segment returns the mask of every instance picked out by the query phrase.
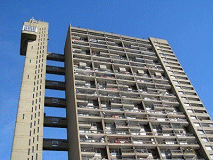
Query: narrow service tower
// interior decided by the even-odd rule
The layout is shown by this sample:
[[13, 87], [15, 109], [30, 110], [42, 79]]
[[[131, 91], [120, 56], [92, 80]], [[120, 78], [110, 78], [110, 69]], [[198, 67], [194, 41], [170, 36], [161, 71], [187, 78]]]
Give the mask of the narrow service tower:
[[19, 103], [16, 122], [13, 144], [11, 158], [11, 160], [31, 160], [34, 156], [34, 160], [41, 160], [42, 158], [43, 135], [44, 105], [45, 80], [46, 64], [47, 49], [48, 31], [48, 23], [31, 19], [30, 18], [29, 22], [24, 22], [21, 34], [21, 42], [20, 55], [26, 56], [21, 87]]

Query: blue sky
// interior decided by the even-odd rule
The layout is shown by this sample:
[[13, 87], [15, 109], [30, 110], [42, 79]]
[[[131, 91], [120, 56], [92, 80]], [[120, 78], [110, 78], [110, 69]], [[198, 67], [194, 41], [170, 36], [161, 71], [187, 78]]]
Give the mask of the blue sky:
[[[55, 0], [45, 0], [26, 1], [22, 0], [6, 1], [2, 0], [0, 7], [0, 64], [1, 68], [0, 73], [1, 77], [0, 98], [0, 112], [2, 116], [0, 116], [0, 160], [9, 160], [11, 149], [15, 122], [24, 61], [24, 57], [19, 55], [20, 34], [23, 22], [28, 20], [32, 17], [38, 20], [49, 22], [49, 39], [48, 52], [63, 53], [64, 42], [69, 23], [75, 26], [101, 31], [112, 32], [119, 34], [141, 38], [155, 37], [165, 39], [167, 39], [169, 43], [179, 60], [209, 113], [213, 118], [213, 113], [212, 109], [213, 103], [213, 77], [212, 73], [213, 65], [213, 57], [212, 53], [213, 49], [213, 0], [204, 0], [200, 1], [196, 0], [191, 1], [179, 0], [101, 0], [76, 0], [78, 1], [70, 0], [57, 1]], [[49, 152], [44, 152], [44, 159], [56, 160], [57, 159], [66, 160], [66, 153], [57, 154], [57, 152], [50, 158], [46, 158], [50, 156]], [[66, 137], [66, 130], [58, 131], [58, 134], [62, 134]]]

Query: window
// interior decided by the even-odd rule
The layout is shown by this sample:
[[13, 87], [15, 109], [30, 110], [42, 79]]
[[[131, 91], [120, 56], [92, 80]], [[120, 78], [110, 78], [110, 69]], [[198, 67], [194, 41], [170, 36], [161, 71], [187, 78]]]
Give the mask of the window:
[[161, 77], [163, 75], [159, 72], [155, 72], [155, 76], [157, 77]]
[[100, 65], [99, 69], [102, 70], [107, 70], [107, 69], [106, 65]]
[[205, 133], [201, 130], [198, 130], [198, 133], [202, 135], [203, 134]]
[[189, 107], [190, 106], [189, 103], [184, 103], [184, 106]]
[[206, 146], [206, 150], [210, 151], [213, 150], [211, 146]]
[[144, 71], [143, 70], [139, 70], [137, 71], [138, 75], [144, 75]]
[[192, 121], [193, 120], [194, 120], [198, 119], [194, 116], [191, 116]]
[[181, 91], [179, 91], [177, 92], [181, 95], [185, 94]]
[[126, 72], [126, 68], [122, 67], [119, 67], [119, 72]]
[[180, 90], [181, 89], [180, 86], [175, 86], [177, 87], [175, 88]]
[[193, 124], [197, 127], [200, 127], [200, 124], [199, 123], [195, 123]]
[[82, 62], [79, 62], [79, 67], [81, 68], [85, 68], [86, 67], [86, 63]]
[[182, 97], [180, 98], [184, 101], [188, 100], [184, 97]]
[[201, 138], [203, 142], [208, 142], [208, 139], [206, 138]]
[[190, 109], [186, 110], [189, 112], [187, 113], [192, 113], [194, 112]]
[[58, 141], [52, 141], [52, 146], [58, 146]]

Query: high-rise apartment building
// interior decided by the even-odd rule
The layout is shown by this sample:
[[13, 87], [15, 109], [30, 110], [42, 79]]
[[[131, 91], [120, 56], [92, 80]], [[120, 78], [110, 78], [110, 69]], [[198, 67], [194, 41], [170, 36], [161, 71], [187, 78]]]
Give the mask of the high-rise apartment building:
[[[68, 160], [99, 160], [106, 159], [110, 160], [155, 159], [213, 159], [213, 123], [210, 117], [167, 41], [157, 38], [141, 39], [69, 26], [63, 55], [47, 52], [48, 28], [48, 23], [32, 19], [24, 24], [21, 36], [21, 47], [20, 54], [26, 56], [19, 102], [11, 160], [42, 160], [42, 150], [68, 151]], [[43, 138], [43, 127], [52, 127], [67, 128], [67, 139], [51, 139]], [[45, 115], [43, 107], [53, 107], [66, 108], [66, 117], [53, 117]], [[66, 99], [45, 96], [45, 89], [60, 90], [65, 91]], [[46, 74], [54, 74], [64, 76], [65, 81], [59, 81], [52, 79], [45, 79]], [[64, 62], [64, 67], [46, 65], [46, 61], [57, 61]]]

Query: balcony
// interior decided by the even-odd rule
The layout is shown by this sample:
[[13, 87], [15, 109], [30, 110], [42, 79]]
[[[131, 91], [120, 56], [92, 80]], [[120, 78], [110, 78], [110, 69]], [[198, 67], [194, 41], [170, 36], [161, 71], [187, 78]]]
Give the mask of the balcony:
[[56, 127], [63, 128], [67, 128], [67, 119], [62, 117], [55, 117], [45, 116], [44, 119], [44, 127]]
[[115, 139], [109, 139], [109, 143], [113, 144], [114, 145], [126, 144], [130, 144], [131, 142], [131, 140], [129, 139], [125, 139], [121, 138], [123, 139], [117, 138]]
[[109, 53], [108, 55], [107, 51], [97, 51], [93, 50], [92, 52], [93, 58], [109, 58]]
[[104, 133], [103, 130], [99, 130], [95, 129], [97, 130], [93, 129], [95, 130], [90, 129], [80, 128], [79, 130], [79, 134], [103, 134]]
[[98, 119], [103, 118], [99, 115], [101, 114], [89, 113], [78, 113], [78, 119], [84, 120], [89, 118], [90, 120], [90, 118], [94, 119]]
[[114, 114], [104, 114], [104, 118], [105, 118], [109, 119], [107, 118], [112, 119], [124, 119], [126, 117], [124, 115]]
[[124, 74], [116, 74], [116, 78], [122, 80], [129, 80], [134, 81], [134, 77], [132, 75]]
[[173, 129], [171, 125], [166, 125], [160, 124], [162, 131], [166, 132], [167, 131], [172, 131]]
[[127, 116], [125, 117], [129, 120], [133, 120], [134, 122], [134, 120], [141, 121], [145, 121], [149, 120], [145, 117], [139, 116], [141, 115], [136, 116], [132, 115], [133, 116]]
[[82, 160], [84, 160], [85, 157], [85, 160], [92, 159], [96, 159], [96, 160], [100, 159], [101, 160], [101, 153], [100, 149], [92, 148], [81, 148], [81, 150]]
[[94, 76], [94, 74], [92, 70], [87, 70], [79, 69], [75, 69], [74, 73], [76, 77], [77, 76], [85, 76], [90, 77]]
[[128, 127], [129, 126], [125, 123], [115, 123], [115, 128], [118, 129], [127, 129]]
[[165, 118], [161, 117], [163, 118], [159, 117], [149, 117], [150, 122], [151, 121], [162, 122], [166, 122], [167, 120], [167, 122], [171, 120], [167, 118]]
[[132, 143], [136, 145], [146, 145], [144, 146], [148, 145], [152, 145], [157, 144], [153, 141], [149, 141], [141, 140], [132, 140]]
[[167, 112], [166, 112], [170, 118], [185, 118], [185, 116], [183, 112], [173, 112], [175, 111], [171, 112], [169, 111]]
[[118, 112], [124, 111], [122, 107], [118, 107], [116, 108], [117, 107], [112, 107], [106, 106], [108, 107], [103, 107], [103, 105], [101, 105], [102, 109], [107, 111]]
[[95, 96], [97, 95], [96, 89], [88, 88], [80, 88], [76, 87], [76, 94], [80, 95], [84, 95]]
[[82, 156], [86, 156], [90, 157], [90, 156], [94, 157], [97, 152], [95, 149], [89, 148], [82, 148], [81, 150], [81, 154]]
[[126, 56], [124, 56], [116, 54], [112, 54], [109, 56], [113, 59], [123, 60], [126, 61], [127, 60]]
[[48, 107], [53, 107], [66, 108], [66, 100], [62, 98], [49, 97], [45, 97], [45, 100], [44, 105]]
[[179, 141], [179, 144], [183, 147], [192, 147], [198, 149], [200, 147], [198, 143], [196, 143], [198, 142], [194, 140], [192, 141], [185, 141], [181, 140], [183, 141]]
[[136, 155], [139, 157], [146, 158], [150, 156], [150, 154], [147, 149], [135, 149]]
[[170, 150], [171, 158], [178, 158], [183, 156], [183, 151], [181, 150]]
[[183, 132], [184, 130], [183, 126], [179, 124], [173, 124], [172, 126], [174, 130], [181, 131]]
[[130, 134], [133, 136], [153, 136], [153, 133], [151, 132], [139, 131], [135, 132], [137, 131], [130, 131]]
[[172, 137], [173, 135], [173, 137], [177, 135], [174, 133], [160, 133], [158, 132], [153, 134], [156, 136], [165, 137]]
[[97, 78], [110, 79], [112, 80], [116, 78], [115, 77], [114, 74], [101, 73], [97, 72], [96, 75]]
[[64, 91], [66, 87], [65, 84], [65, 82], [56, 81], [46, 80], [45, 83], [45, 88], [48, 89], [63, 90]]
[[124, 157], [128, 158], [126, 157], [131, 157], [135, 156], [135, 150], [133, 149], [121, 149], [121, 155], [124, 159]]
[[89, 109], [93, 110], [93, 109], [97, 110], [99, 108], [98, 103], [98, 101], [96, 100], [91, 100], [93, 99], [89, 100], [85, 100], [81, 98], [82, 99], [78, 98], [80, 99], [77, 99], [77, 104], [78, 110], [91, 110]]
[[93, 80], [90, 81], [86, 80], [88, 81], [84, 80], [75, 80], [75, 87], [78, 88], [96, 88], [95, 83], [95, 81]]
[[188, 158], [192, 158], [196, 156], [195, 150], [190, 148], [186, 148], [188, 149], [185, 149], [183, 153], [184, 157]]
[[168, 105], [162, 104], [164, 105], [160, 104], [153, 104], [154, 111], [155, 110], [161, 110], [172, 111], [172, 112], [176, 109], [172, 106], [174, 105]]
[[158, 142], [158, 144], [167, 145], [177, 145], [180, 144], [176, 141], [174, 141], [170, 140], [172, 141], [166, 140]]
[[120, 96], [118, 91], [108, 90], [99, 90], [100, 95], [99, 93], [99, 95], [105, 97], [114, 97], [117, 98], [115, 97], [119, 98]]
[[96, 139], [89, 137], [81, 137], [80, 140], [81, 143], [90, 143], [88, 144], [95, 143], [105, 143], [105, 139], [103, 138]]
[[44, 138], [43, 141], [43, 150], [47, 150], [62, 151], [68, 151], [69, 147], [68, 146], [68, 141], [63, 139], [50, 139]]
[[187, 126], [189, 124], [187, 120], [186, 119], [176, 118], [170, 118], [168, 119], [172, 122], [170, 123], [181, 123], [182, 126]]
[[65, 68], [63, 67], [51, 66], [47, 65], [46, 68], [46, 73], [49, 74], [63, 75], [65, 75]]
[[78, 125], [80, 126], [78, 127], [87, 128], [91, 128], [92, 124], [91, 122], [83, 121], [79, 121]]

